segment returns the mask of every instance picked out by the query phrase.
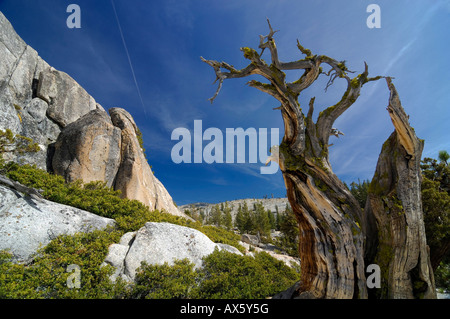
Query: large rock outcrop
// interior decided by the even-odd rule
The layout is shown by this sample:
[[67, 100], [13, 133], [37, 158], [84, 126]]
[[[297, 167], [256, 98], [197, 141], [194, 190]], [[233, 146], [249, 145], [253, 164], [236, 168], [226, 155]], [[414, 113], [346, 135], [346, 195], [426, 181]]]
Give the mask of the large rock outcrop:
[[44, 247], [57, 236], [66, 234], [71, 235], [81, 232], [88, 232], [97, 229], [103, 229], [109, 226], [115, 226], [115, 221], [111, 219], [102, 217], [73, 207], [55, 203], [45, 200], [34, 200], [8, 188], [0, 185], [0, 250], [8, 249], [13, 255], [15, 261], [22, 262], [29, 262], [40, 247]]
[[14, 133], [29, 137], [40, 146], [40, 151], [34, 154], [10, 155], [9, 159], [29, 164], [33, 164], [42, 169], [49, 168], [48, 153], [63, 127], [73, 122], [93, 109], [103, 109], [75, 80], [65, 73], [54, 69], [38, 55], [37, 51], [30, 47], [21, 39], [5, 16], [0, 11], [0, 129], [10, 128]]
[[124, 198], [139, 200], [153, 210], [165, 211], [174, 215], [189, 218], [176, 207], [172, 198], [160, 181], [155, 177], [146, 159], [137, 137], [138, 129], [132, 117], [126, 110], [119, 108], [113, 108], [109, 110], [111, 117], [103, 110], [97, 109], [91, 111], [74, 122], [66, 126], [61, 132], [55, 144], [52, 165], [54, 172], [65, 177], [66, 181], [70, 182], [80, 179], [86, 182], [101, 180], [105, 182], [108, 186], [120, 191]]
[[137, 231], [124, 234], [118, 244], [113, 244], [109, 247], [109, 251], [104, 263], [112, 265], [116, 270], [111, 279], [115, 280], [118, 276], [127, 281], [135, 280], [136, 270], [141, 266], [142, 261], [150, 265], [161, 265], [166, 262], [172, 266], [175, 260], [187, 259], [193, 263], [196, 268], [202, 267], [202, 258], [212, 253], [216, 248], [219, 250], [226, 250], [237, 254], [242, 255], [240, 251], [234, 247], [227, 245], [214, 243], [204, 234], [197, 230], [182, 226], [166, 223], [147, 222], [142, 228]]
[[97, 181], [101, 180], [106, 182], [107, 186], [112, 187], [120, 164], [121, 156], [121, 133], [120, 129], [114, 126], [106, 112], [99, 110], [93, 110], [78, 120], [68, 125], [64, 128], [59, 136], [55, 145], [55, 151], [52, 162], [53, 169], [56, 174], [64, 176], [67, 182], [71, 182], [80, 179], [86, 182]]
[[146, 159], [137, 137], [138, 129], [131, 115], [123, 109], [119, 108], [113, 108], [109, 110], [113, 124], [121, 129], [122, 134], [121, 149], [121, 163], [115, 181], [114, 188], [121, 191], [122, 195], [127, 198], [139, 200], [148, 206], [153, 209], [164, 210], [171, 214], [186, 217], [175, 205], [171, 197], [163, 185], [154, 175]]
[[68, 75], [66, 73], [58, 71], [53, 68], [45, 68], [40, 74], [37, 89], [37, 96], [48, 103], [47, 115], [62, 127], [64, 127], [75, 121], [83, 115], [92, 110], [99, 109], [103, 110], [103, 108], [95, 102], [95, 99], [91, 96], [77, 83]]
[[37, 153], [26, 154], [4, 154], [6, 160], [35, 165], [39, 168], [60, 174], [68, 181], [80, 179], [86, 182], [97, 180], [104, 181], [109, 186], [121, 190], [124, 197], [139, 200], [151, 208], [165, 211], [178, 216], [188, 217], [177, 209], [170, 195], [160, 181], [155, 178], [140, 146], [137, 137], [138, 129], [131, 115], [123, 109], [115, 108], [111, 110], [111, 117], [96, 100], [69, 75], [53, 68], [39, 56], [37, 52], [23, 41], [0, 11], [0, 130], [10, 129], [15, 134], [19, 134], [30, 138], [39, 145], [40, 149]]

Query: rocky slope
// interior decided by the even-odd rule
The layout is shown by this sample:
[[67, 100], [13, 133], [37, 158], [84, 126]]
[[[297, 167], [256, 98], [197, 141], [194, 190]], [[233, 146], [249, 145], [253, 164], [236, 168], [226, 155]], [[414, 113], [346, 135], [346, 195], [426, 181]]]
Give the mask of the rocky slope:
[[228, 204], [228, 206], [231, 210], [232, 219], [234, 220], [240, 205], [243, 206], [245, 202], [251, 211], [255, 203], [261, 202], [265, 210], [269, 210], [275, 214], [277, 210], [281, 213], [285, 211], [286, 205], [290, 205], [287, 198], [265, 198], [263, 199], [242, 199], [213, 204], [209, 203], [195, 203], [179, 206], [179, 209], [183, 212], [186, 210], [190, 210], [191, 212], [204, 213], [206, 218], [210, 215], [211, 211], [215, 205], [219, 205], [219, 206]]
[[52, 240], [60, 235], [72, 235], [79, 232], [87, 232], [96, 229], [103, 229], [108, 226], [115, 226], [115, 221], [111, 219], [102, 217], [73, 207], [55, 203], [45, 200], [34, 200], [8, 188], [0, 185], [0, 250], [7, 249], [12, 253], [16, 261], [26, 263], [32, 260], [33, 256], [40, 247], [44, 247]]
[[37, 153], [17, 155], [5, 154], [5, 159], [35, 165], [39, 168], [60, 174], [69, 182], [80, 178], [85, 182], [96, 180], [104, 181], [109, 186], [121, 191], [124, 197], [139, 200], [152, 209], [164, 210], [171, 214], [186, 217], [174, 204], [171, 197], [163, 185], [153, 174], [137, 139], [138, 129], [131, 115], [123, 109], [115, 108], [109, 110], [110, 114], [72, 78], [67, 74], [53, 68], [39, 56], [37, 52], [23, 41], [3, 14], [0, 13], [0, 130], [10, 129], [14, 133], [28, 137], [39, 144], [40, 149]]

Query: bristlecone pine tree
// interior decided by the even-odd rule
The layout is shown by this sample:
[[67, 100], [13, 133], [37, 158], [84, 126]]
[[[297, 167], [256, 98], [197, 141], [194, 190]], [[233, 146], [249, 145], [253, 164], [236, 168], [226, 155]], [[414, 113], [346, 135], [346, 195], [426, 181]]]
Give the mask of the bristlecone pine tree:
[[[277, 159], [284, 178], [288, 198], [299, 225], [299, 251], [301, 262], [301, 281], [299, 287], [290, 297], [295, 298], [436, 298], [435, 286], [426, 242], [420, 193], [420, 160], [424, 142], [417, 138], [402, 107], [396, 90], [390, 78], [386, 78], [390, 94], [388, 112], [396, 129], [384, 144], [371, 185], [365, 211], [362, 211], [356, 199], [333, 172], [329, 162], [329, 136], [341, 133], [333, 128], [333, 122], [357, 100], [363, 86], [368, 82], [380, 80], [383, 76], [369, 77], [367, 63], [363, 73], [351, 78], [345, 63], [323, 55], [315, 55], [297, 41], [297, 47], [305, 57], [296, 61], [288, 62], [280, 61], [273, 36], [275, 32], [268, 21], [270, 31], [267, 36], [260, 36], [259, 53], [254, 49], [246, 47], [240, 49], [250, 62], [244, 69], [237, 69], [225, 62], [201, 59], [214, 69], [219, 85], [210, 103], [217, 97], [225, 79], [240, 78], [258, 74], [268, 81], [264, 83], [253, 79], [247, 84], [271, 95], [281, 103], [280, 107], [285, 133], [278, 149], [271, 148], [272, 155], [278, 151]], [[346, 80], [347, 87], [340, 101], [321, 112], [314, 124], [313, 118], [314, 98], [310, 100], [308, 112], [305, 117], [298, 101], [300, 93], [316, 81], [321, 74], [329, 77], [326, 89], [337, 79]], [[365, 268], [371, 264], [379, 264], [381, 271], [381, 288], [367, 289]], [[304, 70], [302, 76], [294, 82], [286, 82], [285, 70]], [[268, 63], [261, 56], [267, 48], [272, 62]], [[322, 67], [330, 67], [326, 74], [322, 71]]]

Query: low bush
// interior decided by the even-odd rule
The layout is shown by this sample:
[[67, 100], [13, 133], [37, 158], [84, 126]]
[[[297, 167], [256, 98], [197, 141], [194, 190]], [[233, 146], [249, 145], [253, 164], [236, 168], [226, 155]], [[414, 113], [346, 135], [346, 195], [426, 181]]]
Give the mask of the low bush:
[[241, 256], [225, 251], [215, 251], [203, 259], [203, 268], [194, 271], [194, 264], [186, 260], [176, 261], [172, 267], [166, 263], [162, 265], [151, 265], [143, 264], [138, 271], [136, 277], [136, 283], [130, 294], [130, 298], [170, 298], [215, 299], [257, 299], [269, 297], [290, 287], [299, 279], [299, 273], [264, 252], [258, 253], [254, 257], [248, 256]]
[[204, 267], [201, 271], [201, 281], [196, 291], [196, 298], [224, 299], [222, 298], [238, 299], [265, 298], [287, 289], [299, 280], [299, 274], [294, 269], [290, 268], [280, 261], [263, 252], [254, 254], [254, 257], [248, 256], [240, 256], [229, 252], [217, 250], [204, 258]]
[[143, 262], [136, 275], [135, 283], [130, 290], [128, 297], [131, 298], [144, 299], [183, 299], [191, 297], [192, 290], [196, 285], [198, 278], [198, 273], [194, 269], [194, 264], [185, 259], [175, 261], [173, 266], [169, 266], [167, 262], [162, 265], [149, 265]]
[[[38, 251], [37, 256], [30, 265], [16, 264], [11, 261], [11, 254], [4, 251], [0, 253], [0, 298], [28, 299], [54, 299], [67, 298], [74, 299], [83, 298], [102, 299], [123, 297], [125, 290], [124, 282], [119, 281], [114, 284], [108, 279], [114, 269], [110, 266], [100, 267], [107, 254], [109, 245], [119, 240], [121, 233], [115, 230], [108, 229], [101, 231], [97, 230], [90, 233], [82, 233], [71, 236], [65, 235], [59, 236], [42, 249]], [[68, 272], [68, 266], [73, 264], [79, 266], [80, 271], [80, 288], [69, 288], [67, 282], [72, 272]]]

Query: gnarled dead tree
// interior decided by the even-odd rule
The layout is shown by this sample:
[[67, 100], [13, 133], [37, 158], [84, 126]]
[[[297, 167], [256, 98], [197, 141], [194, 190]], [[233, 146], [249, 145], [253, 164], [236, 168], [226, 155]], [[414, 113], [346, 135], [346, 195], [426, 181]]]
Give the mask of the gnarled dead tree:
[[[257, 74], [269, 81], [264, 83], [253, 79], [247, 84], [275, 97], [281, 104], [280, 109], [284, 123], [285, 133], [279, 149], [279, 162], [286, 186], [288, 198], [299, 223], [300, 234], [301, 282], [295, 295], [301, 298], [368, 298], [365, 273], [365, 238], [368, 231], [377, 229], [375, 225], [365, 224], [375, 219], [366, 218], [356, 200], [345, 186], [333, 172], [328, 157], [329, 137], [340, 133], [332, 127], [335, 120], [356, 101], [363, 86], [369, 82], [379, 80], [381, 76], [369, 77], [367, 63], [363, 73], [351, 78], [345, 62], [341, 62], [324, 55], [314, 55], [297, 41], [297, 47], [305, 57], [294, 62], [283, 62], [279, 60], [276, 44], [273, 37], [275, 32], [268, 21], [270, 31], [267, 36], [260, 36], [260, 53], [248, 47], [241, 48], [245, 58], [251, 62], [244, 69], [237, 69], [225, 62], [201, 59], [214, 69], [219, 87], [210, 101], [213, 102], [220, 90], [225, 79], [240, 78]], [[338, 78], [346, 81], [347, 87], [339, 102], [320, 113], [315, 124], [313, 120], [314, 98], [310, 100], [308, 112], [304, 115], [298, 101], [299, 94], [316, 81], [321, 73], [329, 77], [327, 88]], [[302, 76], [294, 82], [286, 82], [285, 70], [303, 70]], [[267, 48], [270, 52], [271, 63], [267, 63], [261, 56]], [[324, 66], [330, 68], [327, 73], [322, 72]]]

